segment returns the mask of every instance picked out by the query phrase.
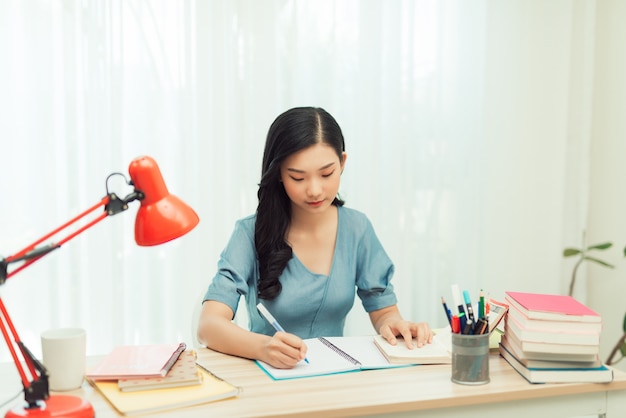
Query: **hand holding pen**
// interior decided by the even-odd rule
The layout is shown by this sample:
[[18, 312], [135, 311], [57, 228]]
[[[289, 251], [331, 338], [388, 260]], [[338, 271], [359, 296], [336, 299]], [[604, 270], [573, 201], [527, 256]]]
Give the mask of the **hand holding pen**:
[[[309, 360], [305, 357], [306, 351], [306, 346], [301, 339], [296, 336], [292, 334], [288, 334], [273, 316], [262, 303], [257, 304], [257, 308], [261, 314], [272, 326], [276, 331], [284, 333], [285, 334], [279, 336], [275, 334], [274, 338], [278, 338], [280, 345], [286, 345], [299, 351], [300, 359], [304, 359], [305, 363], [309, 363]], [[286, 353], [283, 355], [287, 355]]]

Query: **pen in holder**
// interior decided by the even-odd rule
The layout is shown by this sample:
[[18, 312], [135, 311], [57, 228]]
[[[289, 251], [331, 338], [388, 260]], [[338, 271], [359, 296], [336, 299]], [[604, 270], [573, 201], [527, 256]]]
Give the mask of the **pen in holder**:
[[456, 334], [451, 334], [452, 350], [451, 379], [454, 383], [469, 385], [479, 385], [489, 383], [490, 379], [489, 374], [489, 333], [478, 335], [472, 335]]

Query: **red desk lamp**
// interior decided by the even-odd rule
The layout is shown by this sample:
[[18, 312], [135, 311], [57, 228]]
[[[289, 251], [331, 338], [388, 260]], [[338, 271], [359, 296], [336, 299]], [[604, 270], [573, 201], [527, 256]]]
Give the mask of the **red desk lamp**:
[[[106, 187], [107, 195], [98, 203], [14, 255], [0, 259], [0, 285], [15, 274], [105, 218], [126, 210], [130, 202], [139, 200], [141, 204], [136, 217], [135, 230], [135, 242], [141, 246], [151, 246], [161, 244], [182, 236], [194, 228], [200, 222], [197, 213], [178, 198], [169, 193], [157, 164], [150, 156], [138, 157], [130, 163], [129, 172], [131, 180], [125, 182], [135, 188], [128, 196], [121, 198], [114, 193], [109, 192], [108, 180], [115, 175], [120, 175], [126, 179], [122, 173], [114, 173], [107, 176]], [[48, 374], [43, 364], [37, 360], [21, 340], [0, 297], [0, 328], [22, 381], [26, 404], [7, 412], [5, 418], [28, 417], [56, 417], [91, 418], [95, 415], [92, 405], [79, 397], [67, 395], [49, 395]], [[39, 247], [42, 242], [49, 239], [94, 211], [104, 207], [104, 212], [60, 241]], [[23, 263], [9, 273], [8, 265], [19, 262]]]

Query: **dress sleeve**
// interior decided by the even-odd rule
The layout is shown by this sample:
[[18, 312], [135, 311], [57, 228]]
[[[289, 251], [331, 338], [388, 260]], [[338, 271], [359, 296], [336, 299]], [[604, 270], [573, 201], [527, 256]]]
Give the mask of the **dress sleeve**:
[[391, 260], [386, 253], [381, 243], [376, 235], [371, 222], [366, 218], [361, 237], [357, 244], [357, 277], [356, 281], [357, 289], [357, 294], [361, 300], [365, 310], [369, 312], [387, 307], [397, 303], [397, 298], [395, 294], [391, 280], [394, 273], [394, 266]]
[[219, 259], [217, 272], [213, 278], [204, 297], [204, 300], [215, 300], [226, 304], [236, 313], [240, 297], [246, 295], [249, 291], [249, 283], [254, 283], [253, 279], [257, 271], [256, 254], [253, 237], [254, 232], [249, 223], [246, 225], [245, 220], [238, 220], [227, 245], [222, 252]]

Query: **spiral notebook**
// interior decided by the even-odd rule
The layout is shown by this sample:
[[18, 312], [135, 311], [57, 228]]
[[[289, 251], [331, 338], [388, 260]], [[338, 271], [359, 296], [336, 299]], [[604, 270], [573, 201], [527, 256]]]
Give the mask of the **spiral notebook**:
[[400, 367], [407, 366], [407, 364], [391, 364], [380, 351], [374, 343], [374, 336], [352, 336], [348, 337], [322, 337], [303, 340], [308, 348], [307, 355], [308, 363], [301, 361], [293, 369], [277, 369], [262, 361], [255, 361], [269, 376], [276, 380], [299, 378], [333, 374], [364, 370]]

